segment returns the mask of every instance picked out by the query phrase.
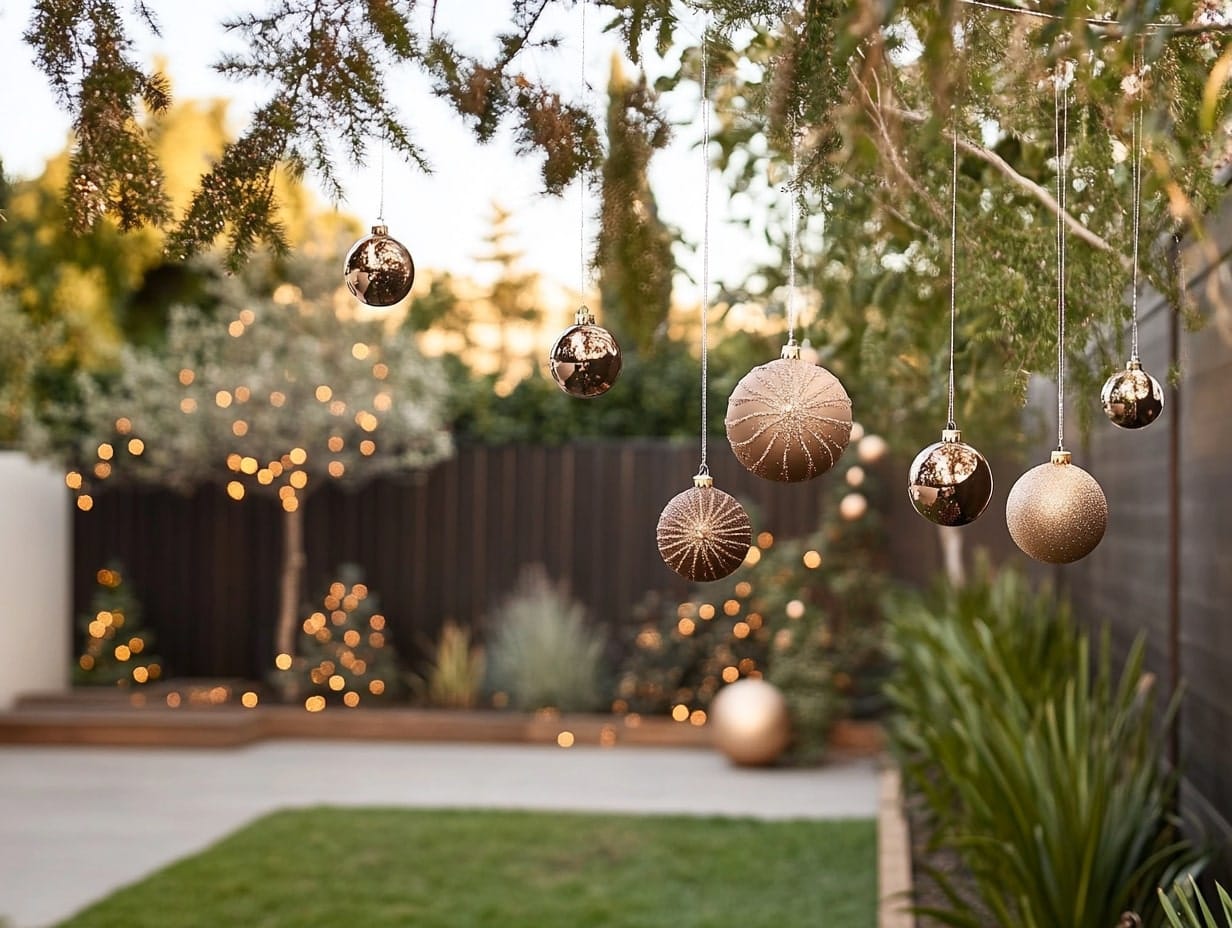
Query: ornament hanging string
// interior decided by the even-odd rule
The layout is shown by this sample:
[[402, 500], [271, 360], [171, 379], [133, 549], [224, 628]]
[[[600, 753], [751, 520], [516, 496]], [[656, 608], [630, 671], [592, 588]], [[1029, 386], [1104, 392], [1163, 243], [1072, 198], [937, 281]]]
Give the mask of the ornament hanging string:
[[[587, 173], [585, 163], [579, 172], [579, 287], [583, 304], [585, 302], [588, 280], [586, 246], [586, 193]], [[581, 31], [579, 73], [580, 83], [584, 99], [587, 95], [587, 87], [585, 70], [586, 62], [586, 26], [587, 0], [581, 0]]]
[[1133, 256], [1131, 305], [1132, 309], [1131, 332], [1131, 361], [1139, 362], [1138, 304], [1139, 294], [1139, 261], [1142, 137], [1143, 125], [1142, 102], [1144, 65], [1142, 59], [1141, 43], [1135, 54], [1135, 71], [1138, 81], [1137, 86], [1138, 98], [1135, 102], [1132, 117], [1132, 152], [1133, 162], [1131, 175]]
[[1056, 224], [1057, 266], [1057, 371], [1058, 451], [1064, 451], [1064, 389], [1066, 368], [1065, 345], [1066, 307], [1065, 294], [1066, 272], [1066, 234], [1065, 225], [1061, 217], [1067, 210], [1068, 165], [1066, 149], [1068, 142], [1069, 71], [1072, 64], [1066, 60], [1059, 64], [1054, 77], [1054, 137], [1057, 165], [1057, 197], [1059, 208]]
[[384, 224], [385, 220], [384, 214], [385, 196], [385, 166], [386, 144], [385, 134], [382, 134], [381, 138], [379, 160], [379, 199], [377, 219], [379, 223]]
[[950, 190], [951, 198], [950, 265], [950, 288], [949, 292], [950, 314], [948, 371], [948, 396], [947, 429], [953, 430], [957, 428], [955, 417], [955, 346], [956, 324], [956, 278], [957, 208], [958, 154], [958, 127], [957, 108], [952, 103], [951, 110], [952, 165]]
[[787, 310], [789, 331], [788, 346], [796, 345], [796, 330], [798, 318], [797, 299], [796, 264], [798, 241], [799, 210], [797, 182], [798, 174], [797, 154], [798, 146], [798, 127], [793, 116], [791, 128], [790, 175], [788, 190], [790, 198], [789, 257], [789, 277]]
[[702, 260], [701, 329], [701, 459], [699, 475], [709, 475], [708, 458], [708, 319], [710, 284], [709, 252], [710, 218], [710, 173], [709, 150], [711, 131], [709, 105], [709, 51], [710, 17], [707, 13], [702, 36], [701, 81], [701, 117], [703, 132], [702, 149], [703, 171], [703, 237]]

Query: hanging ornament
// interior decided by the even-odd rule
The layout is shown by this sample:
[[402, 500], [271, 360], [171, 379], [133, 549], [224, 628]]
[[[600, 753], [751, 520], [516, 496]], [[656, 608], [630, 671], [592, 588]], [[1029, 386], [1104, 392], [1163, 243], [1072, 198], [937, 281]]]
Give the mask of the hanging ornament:
[[[622, 366], [621, 350], [614, 336], [606, 329], [596, 324], [595, 317], [585, 305], [577, 311], [574, 325], [564, 331], [555, 341], [549, 355], [549, 368], [553, 378], [562, 391], [577, 398], [595, 398], [605, 393], [614, 385]], [[584, 167], [579, 176], [579, 254], [580, 288], [584, 294], [589, 286], [588, 276], [586, 192], [587, 177]], [[580, 83], [583, 88], [587, 87], [585, 71], [586, 47], [586, 21], [587, 1], [581, 3], [581, 26]]]
[[1058, 216], [1056, 232], [1058, 268], [1057, 305], [1057, 398], [1058, 446], [1048, 463], [1034, 467], [1019, 478], [1010, 491], [1006, 508], [1007, 527], [1016, 545], [1031, 558], [1051, 564], [1068, 564], [1085, 557], [1099, 544], [1106, 530], [1108, 511], [1106, 498], [1098, 482], [1086, 471], [1072, 463], [1071, 453], [1064, 448], [1065, 318], [1065, 284], [1066, 238], [1062, 217], [1066, 211], [1068, 78], [1070, 73], [1065, 62], [1054, 79], [1054, 99], [1056, 130]]
[[801, 359], [799, 346], [788, 343], [780, 358], [754, 368], [739, 382], [730, 397], [725, 421], [727, 436], [734, 453], [746, 469], [760, 477], [781, 482], [797, 482], [811, 479], [834, 467], [849, 443], [852, 421], [852, 403], [844, 387], [830, 371]]
[[396, 304], [408, 295], [414, 282], [415, 268], [411, 254], [402, 243], [388, 235], [388, 228], [383, 224], [373, 225], [371, 234], [357, 241], [347, 254], [344, 265], [344, 279], [349, 290], [362, 302], [369, 306], [384, 307]]
[[751, 524], [748, 514], [735, 498], [715, 488], [707, 464], [708, 438], [708, 356], [709, 262], [709, 157], [710, 123], [707, 91], [709, 18], [702, 39], [702, 68], [701, 72], [704, 180], [704, 210], [702, 258], [700, 410], [701, 465], [691, 488], [673, 497], [662, 510], [656, 533], [659, 553], [669, 567], [687, 579], [705, 582], [719, 580], [735, 571], [747, 557], [752, 539]]
[[955, 363], [957, 206], [958, 156], [958, 123], [953, 110], [951, 124], [952, 149], [950, 265], [950, 316], [948, 418], [941, 440], [921, 450], [909, 467], [908, 496], [917, 513], [935, 524], [953, 527], [969, 525], [982, 514], [991, 498], [993, 487], [991, 470], [986, 459], [977, 449], [962, 441], [962, 435], [955, 423]]
[[852, 425], [852, 403], [843, 385], [830, 371], [803, 359], [795, 338], [796, 322], [796, 262], [798, 219], [798, 202], [795, 189], [797, 134], [793, 125], [791, 149], [791, 217], [789, 229], [788, 340], [779, 358], [755, 368], [739, 381], [730, 397], [725, 419], [726, 433], [734, 455], [748, 471], [763, 478], [783, 482], [798, 482], [811, 479], [834, 467], [850, 441]]
[[962, 441], [960, 430], [948, 428], [942, 431], [942, 439], [920, 451], [909, 468], [909, 497], [914, 508], [923, 517], [936, 524], [944, 526], [963, 526], [972, 523], [983, 513], [992, 495], [993, 481], [989, 464], [980, 451]]
[[595, 318], [585, 306], [577, 311], [574, 325], [564, 331], [557, 339], [550, 352], [549, 364], [552, 377], [564, 392], [579, 398], [593, 398], [607, 392], [615, 382], [622, 365], [621, 350], [614, 337], [609, 331], [595, 323]]
[[1144, 369], [1136, 357], [1128, 362], [1125, 370], [1113, 374], [1105, 383], [1101, 392], [1101, 403], [1105, 413], [1115, 426], [1125, 429], [1140, 429], [1154, 422], [1162, 413], [1164, 402], [1163, 391], [1159, 382]]
[[694, 486], [672, 498], [665, 507], [658, 522], [656, 535], [659, 551], [664, 561], [672, 570], [692, 581], [708, 582], [721, 579], [729, 575], [741, 565], [748, 553], [751, 542], [751, 522], [745, 510], [735, 498], [715, 488], [710, 474], [700, 473], [694, 477]]
[[1036, 466], [1021, 476], [1011, 489], [1007, 502], [1007, 526], [1014, 541], [1023, 552], [1037, 560], [1054, 564], [1068, 564], [1085, 557], [1099, 544], [1106, 530], [1108, 511], [1106, 498], [1098, 482], [1086, 471], [1072, 463], [1070, 451], [1053, 451], [1050, 462]]
[[[1143, 368], [1139, 356], [1138, 320], [1140, 213], [1141, 185], [1141, 103], [1137, 102], [1132, 119], [1132, 152], [1133, 160], [1131, 180], [1133, 243], [1131, 299], [1132, 309], [1131, 338], [1131, 358], [1123, 371], [1118, 371], [1108, 378], [1101, 391], [1101, 404], [1105, 413], [1114, 425], [1124, 429], [1139, 429], [1151, 424], [1162, 414], [1164, 402], [1163, 391], [1159, 382]], [[1138, 52], [1134, 57], [1138, 79], [1134, 84], [1141, 93], [1143, 69]]]

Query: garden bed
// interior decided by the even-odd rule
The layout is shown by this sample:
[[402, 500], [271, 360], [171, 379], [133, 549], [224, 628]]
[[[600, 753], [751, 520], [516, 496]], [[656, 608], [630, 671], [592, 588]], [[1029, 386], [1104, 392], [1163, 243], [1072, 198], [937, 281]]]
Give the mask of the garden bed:
[[[0, 714], [0, 743], [183, 747], [231, 747], [279, 738], [461, 742], [524, 743], [613, 746], [626, 745], [709, 748], [710, 734], [706, 727], [657, 716], [591, 714], [551, 712], [525, 713], [501, 710], [441, 710], [399, 706], [350, 709], [334, 706], [311, 714], [301, 706], [260, 703], [248, 709], [235, 702], [235, 694], [243, 690], [242, 681], [172, 681], [141, 691], [79, 689], [63, 694], [35, 694], [21, 698], [13, 710]], [[832, 750], [845, 756], [871, 756], [882, 750], [882, 731], [876, 723], [846, 721], [836, 725], [831, 738]]]

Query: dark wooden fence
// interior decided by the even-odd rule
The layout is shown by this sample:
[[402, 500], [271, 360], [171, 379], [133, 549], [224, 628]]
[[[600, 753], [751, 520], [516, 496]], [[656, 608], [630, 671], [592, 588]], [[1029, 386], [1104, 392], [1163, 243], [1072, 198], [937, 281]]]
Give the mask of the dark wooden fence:
[[[415, 478], [376, 481], [350, 493], [331, 486], [310, 497], [304, 506], [308, 596], [319, 597], [341, 563], [358, 563], [380, 600], [401, 651], [412, 660], [447, 617], [481, 628], [485, 616], [510, 591], [524, 565], [543, 564], [550, 577], [564, 581], [597, 620], [620, 634], [648, 590], [684, 594], [687, 584], [662, 564], [655, 542], [655, 525], [666, 500], [690, 486], [698, 464], [695, 444], [646, 440], [545, 447], [462, 448], [454, 458]], [[175, 674], [263, 677], [271, 663], [281, 545], [281, 509], [263, 498], [234, 503], [218, 487], [203, 487], [190, 496], [142, 488], [110, 488], [97, 495], [94, 510], [75, 517], [75, 601], [78, 613], [89, 608], [95, 570], [115, 558], [123, 563], [157, 639], [156, 647]], [[796, 538], [817, 528], [825, 482], [796, 485], [773, 484], [747, 474], [725, 449], [711, 465], [719, 487], [738, 496], [751, 513], [755, 531]]]

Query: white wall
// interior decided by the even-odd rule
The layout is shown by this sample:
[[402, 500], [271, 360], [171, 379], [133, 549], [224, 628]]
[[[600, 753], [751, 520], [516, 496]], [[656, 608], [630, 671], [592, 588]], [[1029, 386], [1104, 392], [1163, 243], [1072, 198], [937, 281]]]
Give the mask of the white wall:
[[60, 470], [31, 460], [19, 451], [0, 451], [0, 573], [5, 591], [4, 604], [0, 609], [0, 637], [6, 657], [0, 668], [0, 711], [11, 707], [17, 695], [27, 692], [65, 690], [68, 685], [71, 654], [71, 501]]

